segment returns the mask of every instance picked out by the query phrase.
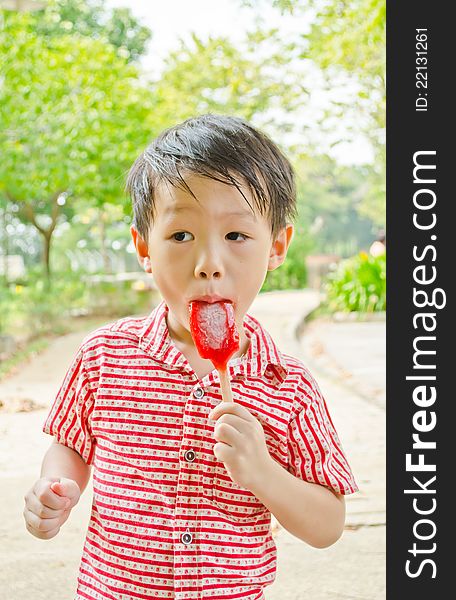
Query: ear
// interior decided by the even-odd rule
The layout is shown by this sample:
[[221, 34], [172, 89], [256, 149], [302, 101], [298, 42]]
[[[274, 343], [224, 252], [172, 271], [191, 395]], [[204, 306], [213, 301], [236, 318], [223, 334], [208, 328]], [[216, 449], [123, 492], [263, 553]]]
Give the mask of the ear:
[[137, 230], [133, 224], [130, 229], [134, 245], [135, 245], [138, 261], [140, 265], [146, 272], [151, 273], [152, 271], [149, 253], [148, 246]]
[[286, 255], [294, 233], [294, 227], [291, 223], [282, 228], [279, 232], [271, 246], [268, 264], [268, 271], [273, 271], [283, 263], [286, 257]]

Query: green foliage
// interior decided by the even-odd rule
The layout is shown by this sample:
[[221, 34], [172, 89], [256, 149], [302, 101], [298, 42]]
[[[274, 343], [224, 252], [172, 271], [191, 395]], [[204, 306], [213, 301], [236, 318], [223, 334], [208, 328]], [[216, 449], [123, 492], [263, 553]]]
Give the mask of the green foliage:
[[157, 293], [141, 287], [137, 290], [131, 281], [104, 281], [94, 282], [87, 279], [87, 291], [88, 295], [86, 306], [90, 311], [91, 315], [100, 315], [114, 319], [133, 314], [144, 314], [149, 312], [157, 303]]
[[147, 44], [152, 35], [149, 29], [141, 25], [133, 16], [129, 8], [116, 8], [111, 11], [106, 10], [104, 0], [48, 0], [46, 8], [36, 13], [35, 18], [35, 29], [39, 35], [49, 37], [72, 34], [77, 34], [94, 39], [104, 39], [119, 50], [119, 54], [129, 60], [135, 60], [145, 53]]
[[322, 155], [318, 156], [300, 156], [293, 162], [297, 175], [298, 222], [309, 241], [309, 251], [316, 253], [330, 253], [348, 256], [361, 249], [369, 246], [372, 239], [373, 222], [369, 217], [360, 215], [360, 208], [363, 198], [367, 192], [366, 178], [370, 171], [367, 167], [342, 166], [329, 156]]
[[332, 312], [371, 312], [382, 311], [386, 309], [386, 254], [374, 257], [362, 252], [360, 254], [340, 263], [335, 271], [328, 276], [325, 288], [326, 294], [325, 306]]
[[77, 36], [60, 36], [47, 39], [34, 34], [31, 19], [23, 15], [9, 15], [0, 37], [0, 50], [4, 53], [10, 66], [5, 72], [0, 92], [2, 131], [0, 142], [4, 159], [0, 168], [3, 184], [10, 195], [34, 204], [36, 208], [42, 207], [49, 214], [48, 199], [57, 192], [71, 191], [78, 196], [99, 198], [101, 193], [104, 200], [118, 199], [122, 190], [121, 180], [123, 171], [135, 156], [137, 145], [145, 137], [138, 134], [151, 107], [151, 99], [137, 84], [137, 70], [118, 57], [111, 46], [99, 41]]
[[[327, 74], [330, 85], [336, 69], [352, 77], [359, 87], [358, 98], [355, 109], [359, 114], [359, 120], [365, 122], [361, 129], [370, 140], [375, 150], [375, 160], [367, 180], [370, 185], [360, 207], [362, 213], [371, 218], [381, 227], [385, 222], [385, 138], [386, 92], [385, 74], [386, 64], [386, 0], [353, 0], [349, 2], [341, 2], [337, 0], [316, 0], [311, 4], [318, 10], [308, 38], [309, 47], [303, 51], [303, 56], [310, 56]], [[335, 103], [334, 112], [342, 116], [353, 109], [343, 103]]]
[[359, 214], [371, 220], [377, 225], [377, 228], [384, 228], [386, 215], [385, 212], [386, 207], [385, 203], [386, 199], [386, 150], [384, 146], [377, 149], [377, 160], [374, 164], [367, 167], [365, 186], [365, 194], [363, 200], [359, 206]]
[[51, 284], [43, 275], [41, 269], [29, 270], [27, 279], [20, 284], [14, 285], [2, 291], [2, 296], [10, 309], [3, 316], [2, 330], [12, 335], [32, 339], [51, 333], [62, 333], [65, 329], [65, 322], [72, 310], [82, 309], [86, 303], [86, 289], [80, 278], [80, 274], [63, 274]]
[[73, 316], [84, 315], [92, 317], [117, 318], [131, 314], [146, 313], [150, 311], [156, 299], [153, 293], [144, 289], [136, 290], [131, 281], [95, 283], [86, 277], [83, 272], [58, 272], [51, 283], [44, 277], [40, 268], [30, 269], [26, 280], [18, 284], [0, 288], [0, 333], [30, 340], [49, 334], [60, 334], [68, 331], [68, 324]]
[[8, 329], [9, 323], [11, 319], [11, 313], [13, 309], [13, 305], [14, 297], [12, 291], [6, 286], [4, 281], [2, 277], [0, 280], [0, 336], [6, 333]]
[[128, 8], [113, 8], [111, 19], [105, 25], [105, 31], [108, 38], [109, 42], [120, 49], [122, 55], [127, 56], [128, 60], [135, 60], [145, 53], [148, 42], [153, 35], [148, 28], [140, 25], [138, 21], [134, 18]]
[[316, 0], [312, 3], [317, 12], [309, 38], [311, 46], [310, 51], [317, 56], [320, 64], [325, 68], [335, 64], [339, 65], [346, 70], [357, 74], [362, 79], [379, 78], [384, 84], [385, 62], [385, 39], [386, 5], [385, 0], [352, 0], [348, 2], [340, 2], [340, 0]]
[[374, 150], [375, 158], [366, 178], [366, 189], [359, 206], [359, 213], [375, 221], [378, 228], [385, 225], [385, 114], [386, 94], [385, 75], [386, 59], [385, 54], [386, 0], [354, 0], [347, 2], [336, 0], [266, 0], [256, 2], [244, 0], [242, 4], [255, 8], [261, 15], [261, 5], [267, 2], [283, 14], [292, 14], [297, 18], [302, 18], [303, 31], [310, 19], [311, 26], [309, 31], [283, 44], [283, 56], [292, 61], [298, 56], [303, 61], [310, 60], [321, 69], [326, 82], [326, 90], [329, 95], [334, 91], [334, 84], [338, 85], [344, 95], [342, 83], [347, 90], [358, 89], [355, 102], [339, 96], [332, 102], [330, 108], [324, 112], [319, 122], [322, 132], [330, 124], [340, 119], [346, 123], [351, 122], [351, 130], [368, 138]]
[[209, 37], [205, 42], [194, 33], [189, 44], [181, 42], [180, 48], [168, 57], [165, 70], [155, 88], [157, 97], [156, 118], [172, 124], [189, 117], [208, 112], [237, 115], [251, 120], [278, 106], [285, 110], [292, 110], [299, 105], [305, 92], [298, 74], [292, 74], [286, 60], [281, 53], [274, 50], [274, 42], [280, 34], [276, 29], [265, 32], [253, 32], [248, 36], [247, 43], [241, 48], [237, 47], [225, 37]]
[[[140, 79], [140, 73], [102, 36], [92, 40], [88, 37], [102, 22], [108, 30], [108, 24], [102, 16], [103, 3], [68, 0], [63, 3], [51, 3], [41, 17], [4, 11], [0, 40], [0, 51], [5, 57], [7, 66], [0, 91], [1, 113], [0, 154], [4, 157], [0, 165], [0, 192], [16, 210], [17, 216], [26, 224], [32, 224], [42, 237], [44, 263], [49, 271], [52, 236], [59, 225], [96, 207], [101, 215], [108, 215], [110, 203], [122, 206], [125, 214], [130, 214], [130, 203], [123, 193], [125, 175], [137, 155], [158, 132], [182, 119], [208, 111], [237, 114], [249, 119], [265, 113], [280, 104], [289, 109], [301, 99], [302, 87], [296, 77], [285, 84], [286, 60], [279, 54], [265, 52], [269, 36], [251, 33], [245, 52], [224, 39], [210, 39], [204, 42], [195, 36], [189, 45], [182, 44], [180, 49], [170, 57], [162, 78], [148, 88]], [[257, 60], [255, 51], [261, 48], [263, 59]], [[99, 238], [102, 252], [104, 236], [102, 231]], [[271, 31], [271, 39], [279, 34]]]
[[[298, 44], [290, 43], [290, 49], [300, 49], [302, 58], [309, 58], [316, 62], [326, 73], [335, 67], [340, 67], [346, 73], [354, 74], [361, 85], [360, 98], [368, 98], [374, 96], [369, 106], [370, 113], [379, 128], [384, 128], [386, 44], [386, 0], [352, 0], [348, 2], [337, 0], [269, 0], [269, 2], [283, 14], [293, 14], [297, 16], [312, 16], [310, 32], [303, 34]], [[242, 4], [260, 9], [262, 3], [243, 0]]]
[[150, 92], [139, 84], [137, 69], [126, 62], [109, 43], [76, 35], [61, 35], [48, 38], [35, 33], [33, 16], [3, 11], [3, 27], [0, 33], [0, 53], [6, 57], [0, 96], [0, 155], [0, 190], [18, 210], [18, 216], [23, 222], [33, 224], [44, 238], [44, 262], [49, 267], [49, 249], [53, 232], [60, 221], [70, 218], [81, 209], [81, 201], [100, 207], [107, 203], [127, 204], [123, 191], [124, 175], [149, 136], [153, 102]]

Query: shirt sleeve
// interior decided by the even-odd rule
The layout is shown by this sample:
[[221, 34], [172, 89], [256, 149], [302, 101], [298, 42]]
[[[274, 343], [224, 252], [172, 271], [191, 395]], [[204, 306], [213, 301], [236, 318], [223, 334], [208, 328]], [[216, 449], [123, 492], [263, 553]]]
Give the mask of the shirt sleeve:
[[94, 405], [94, 400], [83, 362], [83, 352], [81, 346], [66, 374], [63, 382], [45, 422], [43, 428], [44, 432], [54, 436], [57, 442], [74, 450], [79, 454], [87, 464], [92, 464], [95, 444], [91, 433], [90, 420]]
[[307, 382], [300, 394], [300, 408], [290, 423], [288, 430], [288, 449], [289, 471], [298, 478], [330, 488], [336, 492], [344, 495], [356, 492], [358, 488], [343, 450], [327, 408], [326, 403], [315, 381]]

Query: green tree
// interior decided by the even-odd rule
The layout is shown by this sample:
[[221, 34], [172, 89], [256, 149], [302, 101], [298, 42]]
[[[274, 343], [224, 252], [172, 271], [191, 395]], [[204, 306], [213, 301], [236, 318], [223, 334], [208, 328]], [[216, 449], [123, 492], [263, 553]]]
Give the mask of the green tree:
[[[209, 37], [206, 41], [193, 34], [189, 43], [181, 42], [179, 49], [171, 53], [166, 62], [165, 69], [154, 89], [157, 99], [157, 114], [162, 121], [171, 123], [199, 114], [208, 112], [236, 114], [250, 120], [260, 120], [267, 124], [270, 111], [280, 108], [284, 111], [293, 111], [302, 101], [303, 95], [307, 93], [298, 75], [289, 69], [286, 58], [275, 48], [280, 34], [277, 30], [273, 29], [266, 32], [255, 31], [249, 34], [244, 45], [237, 47], [225, 37]], [[270, 122], [280, 120], [276, 112]]]
[[298, 206], [299, 224], [305, 236], [311, 240], [311, 251], [318, 253], [330, 253], [348, 256], [369, 245], [374, 227], [374, 221], [361, 214], [359, 208], [370, 185], [365, 181], [370, 169], [364, 166], [341, 166], [331, 157], [324, 155], [316, 156], [300, 156], [294, 161], [297, 174]]
[[371, 220], [360, 215], [358, 209], [366, 190], [366, 167], [341, 166], [331, 157], [324, 155], [301, 155], [294, 158], [294, 166], [297, 176], [297, 196], [298, 214], [295, 226], [295, 233], [285, 263], [278, 269], [268, 273], [262, 290], [301, 288], [306, 285], [307, 279], [306, 257], [310, 254], [332, 254], [348, 257], [369, 246], [372, 238], [373, 224]]
[[109, 12], [106, 8], [104, 0], [49, 0], [45, 8], [35, 14], [34, 21], [36, 33], [49, 37], [74, 33], [88, 37], [107, 41], [119, 50], [122, 56], [132, 61], [145, 53], [147, 45], [152, 35], [151, 31], [146, 27], [140, 24], [128, 8], [115, 8]]
[[48, 276], [50, 272], [50, 252], [52, 236], [59, 221], [72, 216], [77, 209], [78, 202], [91, 202], [102, 211], [105, 203], [124, 202], [123, 187], [124, 174], [154, 128], [148, 126], [152, 112], [152, 94], [138, 84], [138, 71], [118, 55], [115, 49], [104, 41], [71, 35], [46, 38], [35, 34], [33, 16], [4, 12], [0, 39], [0, 51], [6, 58], [0, 95], [1, 113], [0, 151], [3, 158], [0, 165], [1, 192], [19, 209], [18, 214], [24, 222], [31, 223], [43, 238], [43, 260]]
[[[368, 134], [381, 134], [385, 125], [385, 78], [386, 58], [385, 54], [386, 32], [386, 0], [272, 0], [272, 4], [282, 12], [300, 15], [311, 14], [312, 22], [309, 32], [302, 34], [299, 42], [300, 58], [310, 58], [331, 76], [335, 67], [340, 67], [347, 74], [353, 75], [360, 85], [359, 99], [369, 101], [361, 105], [369, 115], [370, 119]], [[374, 123], [375, 131], [371, 130]]]
[[[329, 112], [325, 112], [321, 121], [322, 128], [331, 116], [352, 123], [352, 131], [362, 132], [371, 142], [375, 155], [374, 163], [367, 168], [366, 179], [369, 186], [359, 206], [359, 212], [382, 227], [385, 219], [385, 83], [385, 40], [386, 0], [264, 0], [284, 14], [293, 14], [297, 17], [307, 17], [312, 21], [309, 30], [283, 44], [283, 53], [290, 58], [310, 59], [323, 70], [328, 91], [332, 89], [339, 78], [357, 88], [357, 102], [348, 103], [340, 99], [333, 102]], [[243, 4], [255, 7], [260, 12], [262, 3], [244, 0]]]
[[[385, 54], [386, 36], [386, 0], [352, 0], [348, 2], [337, 0], [316, 0], [312, 3], [318, 9], [308, 38], [309, 44], [307, 53], [327, 74], [330, 82], [334, 68], [340, 68], [345, 74], [349, 74], [359, 86], [358, 101], [354, 111], [360, 112], [364, 123], [363, 132], [370, 140], [375, 152], [375, 163], [369, 168], [366, 180], [369, 184], [362, 202], [359, 207], [360, 213], [374, 221], [379, 227], [385, 224], [385, 130], [386, 86], [385, 76], [386, 60]], [[340, 116], [350, 108], [343, 104], [334, 108]]]

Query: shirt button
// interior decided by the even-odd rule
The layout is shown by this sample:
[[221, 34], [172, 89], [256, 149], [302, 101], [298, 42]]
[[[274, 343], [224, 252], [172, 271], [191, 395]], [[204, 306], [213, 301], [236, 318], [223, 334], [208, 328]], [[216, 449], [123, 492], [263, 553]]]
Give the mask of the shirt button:
[[186, 461], [188, 462], [192, 462], [194, 461], [196, 457], [196, 453], [192, 450], [187, 450], [184, 456]]
[[198, 399], [202, 398], [204, 395], [204, 390], [201, 388], [199, 387], [195, 389], [193, 393], [194, 397]]
[[187, 532], [183, 534], [182, 533], [181, 539], [182, 543], [186, 545], [188, 545], [192, 543], [193, 539], [193, 537], [191, 533]]

